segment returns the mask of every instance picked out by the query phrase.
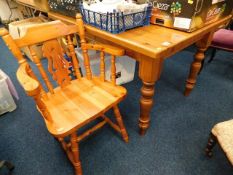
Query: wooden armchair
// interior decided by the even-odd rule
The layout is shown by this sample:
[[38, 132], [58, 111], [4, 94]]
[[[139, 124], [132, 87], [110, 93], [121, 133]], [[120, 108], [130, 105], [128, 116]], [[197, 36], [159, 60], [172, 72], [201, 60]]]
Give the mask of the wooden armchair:
[[[117, 104], [125, 98], [127, 92], [125, 88], [116, 85], [116, 81], [115, 72], [116, 72], [115, 61], [116, 56], [120, 56], [124, 55], [124, 50], [114, 47], [106, 45], [88, 44], [85, 39], [85, 34], [83, 22], [80, 15], [77, 15], [77, 25], [66, 25], [60, 21], [56, 21], [36, 26], [28, 29], [26, 33], [22, 38], [13, 40], [6, 29], [0, 29], [0, 34], [11, 51], [18, 61], [19, 65], [17, 72], [17, 78], [27, 94], [35, 100], [37, 109], [42, 115], [48, 130], [55, 138], [57, 138], [66, 152], [69, 159], [74, 166], [76, 175], [82, 175], [82, 170], [79, 155], [79, 149], [78, 142], [106, 124], [107, 122], [114, 129], [121, 134], [125, 142], [128, 142], [128, 135], [124, 126]], [[74, 47], [71, 40], [71, 35], [76, 33], [80, 34], [81, 44], [86, 72], [86, 76], [82, 78], [79, 68], [79, 63], [74, 51]], [[87, 50], [96, 50], [100, 51], [100, 74], [98, 77], [92, 76]], [[21, 53], [20, 48], [25, 46], [29, 47], [32, 57], [47, 88], [45, 89], [30, 67], [26, 60]], [[57, 88], [53, 86], [40, 60], [35, 53], [32, 46], [37, 43], [43, 43], [42, 50], [44, 55], [48, 60], [48, 71], [57, 84]], [[68, 44], [68, 54], [72, 59], [75, 79], [71, 80], [69, 68], [64, 65], [64, 51], [59, 42], [59, 37], [66, 37]], [[111, 54], [111, 82], [105, 80], [105, 66], [104, 57], [105, 53]], [[78, 136], [76, 131], [97, 118], [101, 120], [93, 127], [82, 134]], [[112, 108], [116, 117], [117, 125], [105, 116], [105, 112]], [[63, 138], [68, 137], [68, 142]]]

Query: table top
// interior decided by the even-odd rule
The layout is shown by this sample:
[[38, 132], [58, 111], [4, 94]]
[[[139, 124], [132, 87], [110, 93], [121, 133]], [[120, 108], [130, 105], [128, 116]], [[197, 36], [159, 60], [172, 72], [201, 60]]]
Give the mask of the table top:
[[[152, 58], [166, 58], [201, 39], [204, 35], [226, 24], [232, 17], [231, 15], [228, 16], [210, 24], [198, 30], [191, 33], [186, 32], [168, 28], [161, 26], [155, 25], [151, 25], [137, 28], [133, 29], [117, 34], [112, 34], [89, 25], [85, 25], [87, 33], [116, 44], [124, 48], [130, 49], [142, 54], [148, 56]], [[51, 12], [52, 13], [48, 12], [50, 18], [64, 20], [69, 23], [75, 23], [75, 18], [68, 17]]]

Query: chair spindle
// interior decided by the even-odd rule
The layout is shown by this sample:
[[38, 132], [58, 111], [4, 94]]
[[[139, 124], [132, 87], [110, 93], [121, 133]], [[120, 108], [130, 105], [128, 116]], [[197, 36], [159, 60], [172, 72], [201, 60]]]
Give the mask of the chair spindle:
[[92, 72], [90, 66], [90, 61], [88, 53], [88, 50], [84, 47], [82, 47], [83, 54], [84, 60], [84, 64], [86, 72], [87, 79], [91, 80], [92, 78]]
[[101, 81], [105, 81], [105, 57], [104, 59], [105, 54], [102, 50], [100, 53], [100, 75]]
[[84, 61], [84, 67], [85, 65], [87, 79], [91, 80], [92, 78], [92, 74], [90, 66], [89, 56], [88, 55], [88, 51], [86, 47], [85, 32], [84, 25], [82, 19], [82, 18], [78, 13], [76, 17], [77, 24], [79, 27], [79, 35], [82, 49], [83, 53]]
[[81, 78], [81, 74], [79, 70], [79, 63], [77, 57], [75, 53], [75, 50], [72, 42], [71, 39], [70, 35], [68, 35], [67, 38], [68, 42], [68, 46], [71, 56], [74, 68], [75, 74], [75, 76], [79, 79]]
[[116, 85], [116, 71], [115, 58], [117, 58], [113, 55], [112, 54], [111, 61], [111, 80], [113, 85]]
[[49, 80], [49, 79], [42, 65], [40, 60], [37, 56], [35, 52], [32, 47], [33, 46], [29, 46], [29, 49], [32, 56], [32, 58], [38, 68], [41, 75], [50, 93], [52, 94], [54, 93], [52, 84], [51, 83]]
[[17, 60], [19, 64], [21, 64], [27, 61], [25, 60], [27, 59], [25, 59], [17, 45], [15, 43], [13, 39], [9, 34], [9, 32], [5, 29], [1, 29], [0, 33], [0, 37], [1, 35], [4, 41], [7, 45], [9, 49], [10, 49]]

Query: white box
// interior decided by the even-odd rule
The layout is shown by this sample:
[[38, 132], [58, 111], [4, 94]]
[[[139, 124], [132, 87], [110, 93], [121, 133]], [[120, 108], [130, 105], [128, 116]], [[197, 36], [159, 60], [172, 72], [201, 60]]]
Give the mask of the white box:
[[[42, 24], [49, 21], [43, 17], [32, 17], [34, 18], [30, 18], [18, 21], [13, 22], [9, 24], [9, 32], [13, 39], [18, 39], [24, 36], [26, 32], [29, 27], [38, 26], [36, 25]], [[43, 58], [42, 47], [42, 45], [40, 44], [36, 44], [32, 46], [33, 50], [37, 53], [36, 54], [40, 59]], [[28, 47], [24, 47], [20, 49], [24, 52], [25, 55], [32, 60], [32, 56], [31, 55]]]
[[0, 115], [6, 112], [10, 112], [16, 109], [16, 105], [10, 92], [8, 87], [7, 80], [8, 77], [3, 73], [4, 72], [0, 70]]
[[[116, 84], [120, 85], [132, 81], [134, 78], [135, 69], [136, 61], [133, 59], [127, 56], [123, 56], [119, 57], [116, 57]], [[90, 60], [91, 70], [92, 70], [92, 74], [97, 76], [100, 75], [100, 52], [98, 51], [89, 50], [88, 52]], [[106, 54], [105, 57], [105, 76], [106, 80], [111, 80], [111, 56]], [[84, 65], [84, 59], [82, 53], [81, 48], [77, 48], [76, 51], [77, 56], [79, 60], [79, 64], [83, 75], [86, 75], [86, 73]]]

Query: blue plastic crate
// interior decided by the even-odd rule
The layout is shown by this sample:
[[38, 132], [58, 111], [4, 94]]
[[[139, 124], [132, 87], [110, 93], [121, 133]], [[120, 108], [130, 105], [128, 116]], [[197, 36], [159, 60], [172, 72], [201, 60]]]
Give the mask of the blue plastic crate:
[[83, 17], [83, 21], [86, 23], [101, 29], [115, 34], [118, 33], [122, 32], [126, 30], [142, 26], [148, 25], [150, 24], [150, 20], [152, 8], [152, 6], [148, 6], [145, 10], [140, 12], [128, 14], [118, 13], [120, 12], [112, 13], [100, 13], [91, 11], [83, 8], [83, 6], [80, 6], [80, 10]]

